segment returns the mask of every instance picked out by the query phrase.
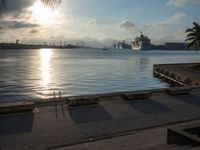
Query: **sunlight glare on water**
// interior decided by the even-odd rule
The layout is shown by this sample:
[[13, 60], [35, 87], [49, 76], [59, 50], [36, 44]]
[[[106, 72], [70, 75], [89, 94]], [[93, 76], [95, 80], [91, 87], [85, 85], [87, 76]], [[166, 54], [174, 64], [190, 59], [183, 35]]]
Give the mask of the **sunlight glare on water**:
[[54, 92], [58, 93], [60, 91], [62, 92], [62, 96], [74, 96], [101, 93], [105, 93], [125, 91], [130, 91], [168, 87], [169, 85], [153, 77], [153, 64], [178, 63], [191, 63], [200, 61], [200, 53], [193, 51], [161, 51], [157, 50], [139, 52], [130, 50], [113, 50], [103, 51], [100, 49], [35, 49], [33, 50], [1, 50], [0, 61], [0, 101], [31, 100], [47, 98], [52, 97]]
[[43, 87], [47, 90], [49, 89], [49, 86], [47, 85], [51, 84], [51, 58], [53, 53], [51, 49], [42, 49], [38, 52], [40, 53], [40, 57], [41, 67], [40, 65], [41, 75], [42, 83], [41, 83]]

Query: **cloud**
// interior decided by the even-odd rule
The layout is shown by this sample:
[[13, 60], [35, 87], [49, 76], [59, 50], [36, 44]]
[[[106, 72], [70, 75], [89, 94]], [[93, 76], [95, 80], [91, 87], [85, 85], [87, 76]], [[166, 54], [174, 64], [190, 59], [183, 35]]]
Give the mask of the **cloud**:
[[4, 28], [4, 26], [2, 25], [0, 25], [0, 30], [3, 30]]
[[40, 31], [36, 29], [33, 29], [29, 32], [33, 34], [35, 33], [38, 33]]
[[86, 24], [86, 26], [95, 25], [96, 23], [96, 19], [92, 18], [94, 19], [90, 19]]
[[5, 15], [13, 15], [11, 16], [15, 17], [21, 14], [21, 13], [25, 13], [27, 10], [27, 8], [31, 6], [35, 1], [36, 0], [13, 0], [15, 1], [11, 0], [7, 0], [7, 4], [5, 8], [5, 9], [2, 10], [4, 16]]
[[166, 35], [168, 34], [163, 34], [159, 39], [160, 41], [165, 42], [181, 42], [185, 41], [185, 34], [184, 34], [179, 31], [175, 32], [173, 33], [175, 34]]
[[148, 28], [152, 26], [149, 24], [144, 24], [143, 26], [144, 28]]
[[170, 5], [179, 6], [183, 6], [189, 1], [185, 0], [169, 0], [167, 4]]
[[130, 29], [135, 27], [135, 24], [132, 22], [128, 20], [124, 20], [126, 21], [122, 21], [119, 25], [120, 28], [126, 29]]
[[9, 21], [9, 25], [7, 25], [7, 27], [13, 29], [26, 28], [32, 28], [37, 27], [40, 25], [31, 23], [23, 22], [13, 21]]
[[156, 26], [166, 27], [172, 24], [178, 23], [179, 22], [187, 16], [185, 13], [178, 13], [174, 14], [174, 15], [167, 19], [154, 24]]
[[4, 32], [0, 30], [0, 34], [4, 34], [6, 32]]
[[27, 28], [25, 29], [29, 28], [33, 28], [38, 27], [40, 26], [37, 24], [27, 22], [21, 21], [12, 21], [2, 20], [1, 22], [0, 20], [1, 27], [0, 25], [0, 30], [7, 29], [16, 29]]
[[167, 3], [167, 5], [171, 5], [179, 7], [184, 6], [189, 3], [199, 3], [200, 5], [200, 1], [198, 0], [169, 0]]

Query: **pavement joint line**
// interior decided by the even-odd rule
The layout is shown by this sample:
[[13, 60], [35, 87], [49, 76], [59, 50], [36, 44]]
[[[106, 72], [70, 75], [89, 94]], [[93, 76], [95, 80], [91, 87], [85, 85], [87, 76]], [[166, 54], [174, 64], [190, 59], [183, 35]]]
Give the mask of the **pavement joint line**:
[[103, 140], [115, 138], [120, 137], [131, 135], [135, 134], [136, 132], [140, 132], [148, 130], [153, 129], [164, 127], [172, 126], [173, 125], [177, 125], [189, 122], [196, 121], [200, 121], [200, 118], [196, 118], [194, 119], [190, 119], [182, 121], [177, 121], [169, 123], [159, 125], [151, 126], [143, 128], [141, 128], [130, 130], [120, 132], [116, 133], [108, 134], [103, 136], [95, 137], [89, 137], [85, 140], [79, 142], [75, 142], [70, 144], [66, 144], [58, 146], [52, 146], [52, 147], [50, 146], [42, 149], [47, 150], [51, 150], [66, 147], [82, 144], [86, 143], [90, 143]]

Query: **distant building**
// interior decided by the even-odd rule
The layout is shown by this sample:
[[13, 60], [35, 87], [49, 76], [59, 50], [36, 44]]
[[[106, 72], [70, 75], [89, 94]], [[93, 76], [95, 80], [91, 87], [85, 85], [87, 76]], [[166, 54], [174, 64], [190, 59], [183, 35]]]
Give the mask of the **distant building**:
[[178, 42], [180, 43], [176, 42], [167, 42], [169, 43], [165, 43], [165, 48], [168, 50], [188, 50], [188, 46], [187, 48], [188, 44], [189, 43], [184, 43]]
[[152, 50], [166, 50], [165, 45], [156, 45], [152, 44]]

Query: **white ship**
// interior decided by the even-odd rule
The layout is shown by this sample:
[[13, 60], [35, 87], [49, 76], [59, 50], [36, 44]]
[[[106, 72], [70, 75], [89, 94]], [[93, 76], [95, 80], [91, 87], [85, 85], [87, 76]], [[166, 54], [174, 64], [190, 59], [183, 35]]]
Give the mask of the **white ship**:
[[127, 41], [121, 41], [119, 42], [115, 45], [115, 48], [120, 49], [131, 49], [132, 48], [130, 44], [129, 45]]
[[133, 50], [150, 50], [151, 48], [151, 41], [148, 37], [143, 35], [143, 33], [141, 33], [140, 37], [136, 37], [132, 43], [131, 41], [131, 46]]

